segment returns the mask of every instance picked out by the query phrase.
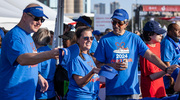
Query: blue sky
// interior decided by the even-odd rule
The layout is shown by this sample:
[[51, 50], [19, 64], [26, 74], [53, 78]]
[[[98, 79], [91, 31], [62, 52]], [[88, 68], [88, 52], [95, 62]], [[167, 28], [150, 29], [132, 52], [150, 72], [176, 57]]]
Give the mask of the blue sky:
[[93, 5], [99, 3], [105, 3], [106, 5], [105, 4], [106, 8], [106, 14], [109, 14], [110, 12], [109, 8], [110, 10], [110, 2], [118, 1], [120, 3], [120, 7], [126, 10], [129, 14], [129, 15], [131, 19], [132, 6], [131, 8], [132, 4], [137, 4], [135, 3], [140, 4], [145, 4], [160, 5], [180, 5], [180, 0], [91, 0], [91, 9], [95, 8], [93, 6]]

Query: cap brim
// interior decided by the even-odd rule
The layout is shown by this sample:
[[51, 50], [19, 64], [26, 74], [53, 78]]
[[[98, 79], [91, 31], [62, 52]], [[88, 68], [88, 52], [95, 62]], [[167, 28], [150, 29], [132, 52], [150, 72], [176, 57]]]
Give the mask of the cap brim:
[[[78, 56], [80, 51], [79, 48], [80, 47], [76, 44], [72, 45], [70, 47], [66, 48], [60, 48], [59, 51], [60, 55], [59, 56], [59, 64], [63, 65], [63, 66], [68, 64], [70, 61]], [[62, 56], [62, 49], [64, 52], [64, 56]]]
[[119, 16], [112, 16], [111, 19], [115, 18], [121, 21], [124, 21], [125, 19]]
[[159, 29], [154, 31], [155, 33], [159, 34], [163, 34], [167, 31], [161, 28], [159, 28]]
[[73, 19], [73, 21], [78, 22], [80, 20], [76, 19]]
[[59, 38], [65, 39], [69, 39], [70, 38], [64, 35], [60, 35]]
[[117, 71], [113, 68], [109, 66], [102, 66], [100, 71], [99, 74], [101, 76], [103, 76], [109, 79], [113, 79], [118, 73], [118, 71]]

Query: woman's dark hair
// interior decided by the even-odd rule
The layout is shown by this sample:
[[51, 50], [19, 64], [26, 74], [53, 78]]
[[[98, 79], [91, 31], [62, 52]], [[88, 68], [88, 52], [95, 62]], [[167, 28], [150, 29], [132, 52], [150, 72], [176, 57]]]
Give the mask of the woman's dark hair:
[[145, 41], [150, 41], [151, 40], [150, 36], [152, 36], [156, 33], [152, 31], [143, 31], [143, 37]]
[[[79, 38], [80, 40], [80, 36], [81, 37], [83, 32], [86, 31], [92, 31], [92, 29], [90, 27], [86, 26], [82, 26], [78, 27], [75, 33], [77, 41], [76, 39], [76, 43]], [[79, 56], [84, 60], [86, 60], [82, 54], [82, 50], [80, 50]], [[90, 56], [89, 52], [88, 50], [88, 53]], [[79, 45], [78, 42], [77, 44]]]

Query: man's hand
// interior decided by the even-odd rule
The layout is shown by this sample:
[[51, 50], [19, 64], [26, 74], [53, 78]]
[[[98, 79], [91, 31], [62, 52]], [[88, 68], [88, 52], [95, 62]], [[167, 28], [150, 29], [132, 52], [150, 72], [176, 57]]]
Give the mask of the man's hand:
[[41, 92], [43, 92], [43, 94], [46, 90], [47, 92], [48, 86], [49, 88], [47, 80], [45, 79], [39, 74], [38, 77], [38, 83], [41, 87], [40, 93]]
[[167, 73], [171, 75], [176, 68], [180, 67], [179, 65], [173, 65], [169, 66], [169, 68], [167, 69]]
[[126, 70], [128, 66], [127, 67], [126, 63], [122, 62], [115, 62], [117, 63], [112, 63], [111, 66], [112, 67], [118, 71], [125, 70]]
[[[51, 50], [51, 54], [52, 58], [57, 59], [59, 59], [59, 48], [53, 48], [55, 49]], [[63, 54], [64, 56], [64, 51]]]

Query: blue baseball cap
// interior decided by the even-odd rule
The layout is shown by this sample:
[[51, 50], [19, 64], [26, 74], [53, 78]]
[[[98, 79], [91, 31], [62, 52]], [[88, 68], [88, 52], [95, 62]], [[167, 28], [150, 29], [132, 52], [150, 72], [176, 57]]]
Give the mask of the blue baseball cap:
[[156, 21], [150, 21], [146, 23], [143, 29], [143, 31], [147, 31], [154, 32], [158, 34], [163, 34], [167, 31], [160, 27], [162, 26]]
[[33, 15], [37, 17], [43, 17], [43, 16], [47, 18], [48, 20], [48, 18], [43, 12], [43, 7], [39, 6], [34, 6], [36, 7], [32, 7], [26, 8], [22, 11], [26, 13], [31, 13]]
[[125, 21], [129, 20], [129, 16], [127, 12], [123, 9], [116, 9], [114, 12], [112, 17], [111, 18], [111, 19], [115, 18], [121, 21]]
[[119, 72], [112, 67], [104, 65], [105, 66], [102, 66], [100, 71], [98, 75], [103, 76], [109, 79], [113, 79], [118, 73]]
[[81, 18], [81, 16], [77, 19], [73, 19], [73, 21], [80, 22], [81, 22], [90, 27], [91, 27], [90, 23], [89, 23], [85, 20], [84, 21], [83, 17], [85, 18], [85, 16], [83, 16]]
[[[80, 51], [79, 46], [76, 44], [71, 45], [70, 47], [66, 48], [60, 48], [59, 51], [60, 55], [59, 56], [59, 64], [63, 66], [68, 64], [69, 62], [70, 61], [78, 56]], [[62, 56], [62, 49], [64, 52], [64, 56]]]
[[0, 27], [0, 35], [3, 40], [4, 37], [4, 32]]
[[94, 30], [93, 33], [93, 35], [100, 35], [101, 34], [100, 31], [96, 30]]

